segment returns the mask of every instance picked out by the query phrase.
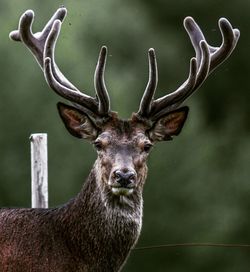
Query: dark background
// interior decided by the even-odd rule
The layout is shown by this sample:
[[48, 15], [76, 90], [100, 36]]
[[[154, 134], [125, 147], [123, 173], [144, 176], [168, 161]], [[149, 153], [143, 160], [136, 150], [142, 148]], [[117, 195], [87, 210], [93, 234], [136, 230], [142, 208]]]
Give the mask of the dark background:
[[[185, 103], [192, 109], [182, 134], [171, 142], [159, 143], [149, 158], [149, 174], [144, 192], [144, 218], [142, 232], [137, 246], [146, 246], [170, 243], [199, 242], [234, 243], [250, 243], [250, 166], [250, 127], [249, 52], [250, 48], [249, 27], [250, 0], [230, 1], [226, 0], [206, 1], [123, 0], [72, 0], [58, 1], [13, 0], [0, 2], [0, 63], [1, 67], [0, 136], [1, 159], [0, 164], [0, 206], [23, 207], [30, 207], [30, 161], [29, 134], [39, 132], [47, 132], [49, 139], [49, 191], [50, 207], [64, 203], [79, 191], [94, 162], [96, 155], [91, 145], [70, 136], [59, 119], [55, 105], [60, 99], [47, 86], [40, 69], [28, 51], [20, 44], [10, 41], [8, 37], [9, 32], [17, 27], [19, 16], [27, 9], [34, 9], [36, 16], [34, 30], [38, 31], [60, 5], [64, 4], [68, 9], [68, 16], [63, 26], [56, 52], [57, 62], [66, 76], [87, 93], [93, 95], [93, 75], [100, 46], [106, 44], [109, 49], [109, 54], [106, 75], [106, 83], [110, 93], [113, 110], [119, 111], [121, 117], [128, 118], [132, 111], [136, 111], [148, 77], [147, 51], [151, 46], [157, 50], [159, 71], [159, 84], [157, 95], [161, 96], [175, 88], [186, 79], [189, 67], [189, 60], [194, 54], [190, 41], [182, 25], [184, 17], [190, 15], [194, 17], [202, 28], [209, 43], [219, 46], [221, 42], [217, 21], [221, 17], [227, 17], [233, 25], [241, 30], [241, 37], [238, 45], [231, 57], [210, 76], [200, 90]], [[202, 248], [176, 248], [133, 251], [123, 271], [212, 271], [216, 272], [249, 271], [250, 261], [250, 249], [235, 248]]]

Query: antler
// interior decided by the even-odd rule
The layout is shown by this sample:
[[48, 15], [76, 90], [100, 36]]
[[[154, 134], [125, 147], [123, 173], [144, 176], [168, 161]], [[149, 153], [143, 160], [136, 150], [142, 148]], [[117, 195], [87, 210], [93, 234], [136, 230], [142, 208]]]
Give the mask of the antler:
[[157, 85], [157, 64], [154, 49], [149, 49], [149, 81], [141, 101], [139, 110], [136, 114], [140, 117], [154, 121], [171, 111], [179, 107], [193, 92], [199, 88], [211, 72], [229, 57], [236, 45], [240, 35], [240, 31], [237, 29], [233, 29], [230, 23], [227, 19], [223, 18], [219, 19], [219, 27], [223, 40], [220, 47], [214, 47], [209, 45], [205, 39], [201, 30], [192, 17], [186, 17], [184, 21], [184, 26], [189, 36], [196, 53], [196, 57], [190, 60], [190, 69], [188, 78], [177, 90], [158, 99], [154, 100], [154, 95]]
[[62, 7], [57, 10], [41, 32], [32, 33], [32, 26], [34, 19], [34, 12], [31, 10], [27, 10], [20, 18], [18, 30], [12, 31], [10, 34], [10, 38], [15, 41], [23, 42], [32, 53], [43, 71], [48, 84], [56, 93], [75, 104], [79, 108], [90, 115], [94, 118], [102, 117], [107, 117], [110, 112], [110, 102], [108, 93], [106, 89], [104, 78], [104, 74], [107, 55], [107, 49], [104, 45], [101, 49], [95, 73], [94, 79], [96, 94], [96, 99], [83, 93], [74, 86], [60, 71], [55, 62], [54, 52], [58, 36], [59, 36], [61, 25], [67, 13], [66, 7]]

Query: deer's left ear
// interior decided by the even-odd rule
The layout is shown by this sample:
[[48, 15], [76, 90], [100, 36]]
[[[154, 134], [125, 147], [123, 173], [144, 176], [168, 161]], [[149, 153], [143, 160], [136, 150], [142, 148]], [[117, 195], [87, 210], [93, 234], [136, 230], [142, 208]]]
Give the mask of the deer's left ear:
[[176, 136], [180, 133], [185, 122], [186, 121], [189, 109], [188, 107], [183, 107], [171, 112], [170, 112], [166, 115], [162, 117], [158, 120], [156, 122], [152, 129], [150, 129], [149, 134], [150, 139], [153, 141], [162, 141], [171, 140], [172, 136]]

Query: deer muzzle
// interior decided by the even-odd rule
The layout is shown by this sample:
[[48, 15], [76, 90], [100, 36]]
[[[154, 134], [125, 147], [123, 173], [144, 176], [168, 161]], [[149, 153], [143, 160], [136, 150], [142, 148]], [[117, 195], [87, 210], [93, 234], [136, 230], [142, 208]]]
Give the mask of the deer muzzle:
[[112, 181], [111, 188], [112, 192], [116, 195], [129, 195], [133, 193], [135, 185], [136, 180], [136, 176], [137, 176], [135, 171], [126, 169], [117, 169], [119, 170], [114, 170], [112, 174]]

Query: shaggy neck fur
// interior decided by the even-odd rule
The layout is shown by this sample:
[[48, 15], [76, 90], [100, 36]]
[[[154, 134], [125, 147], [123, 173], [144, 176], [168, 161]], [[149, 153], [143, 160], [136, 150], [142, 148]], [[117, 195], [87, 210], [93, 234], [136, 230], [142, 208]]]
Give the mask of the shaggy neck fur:
[[108, 192], [100, 185], [102, 181], [98, 175], [97, 163], [96, 163], [78, 196], [63, 207], [58, 210], [58, 219], [60, 227], [63, 228], [71, 247], [76, 251], [75, 253], [84, 264], [86, 271], [118, 271], [128, 256], [131, 249], [136, 242], [139, 236], [141, 228], [142, 212], [142, 199], [141, 192], [136, 192], [128, 198], [125, 196], [115, 196]]
[[88, 178], [79, 194], [65, 205], [58, 208], [48, 209], [0, 209], [0, 263], [1, 271], [13, 271], [18, 272], [29, 271], [44, 272], [42, 271], [55, 272], [53, 271], [62, 272], [68, 271], [81, 272], [116, 272], [120, 270], [134, 245], [138, 239], [141, 228], [142, 210], [142, 203], [141, 190], [136, 191], [128, 198], [117, 196], [107, 193], [98, 177], [97, 169], [95, 164]]

